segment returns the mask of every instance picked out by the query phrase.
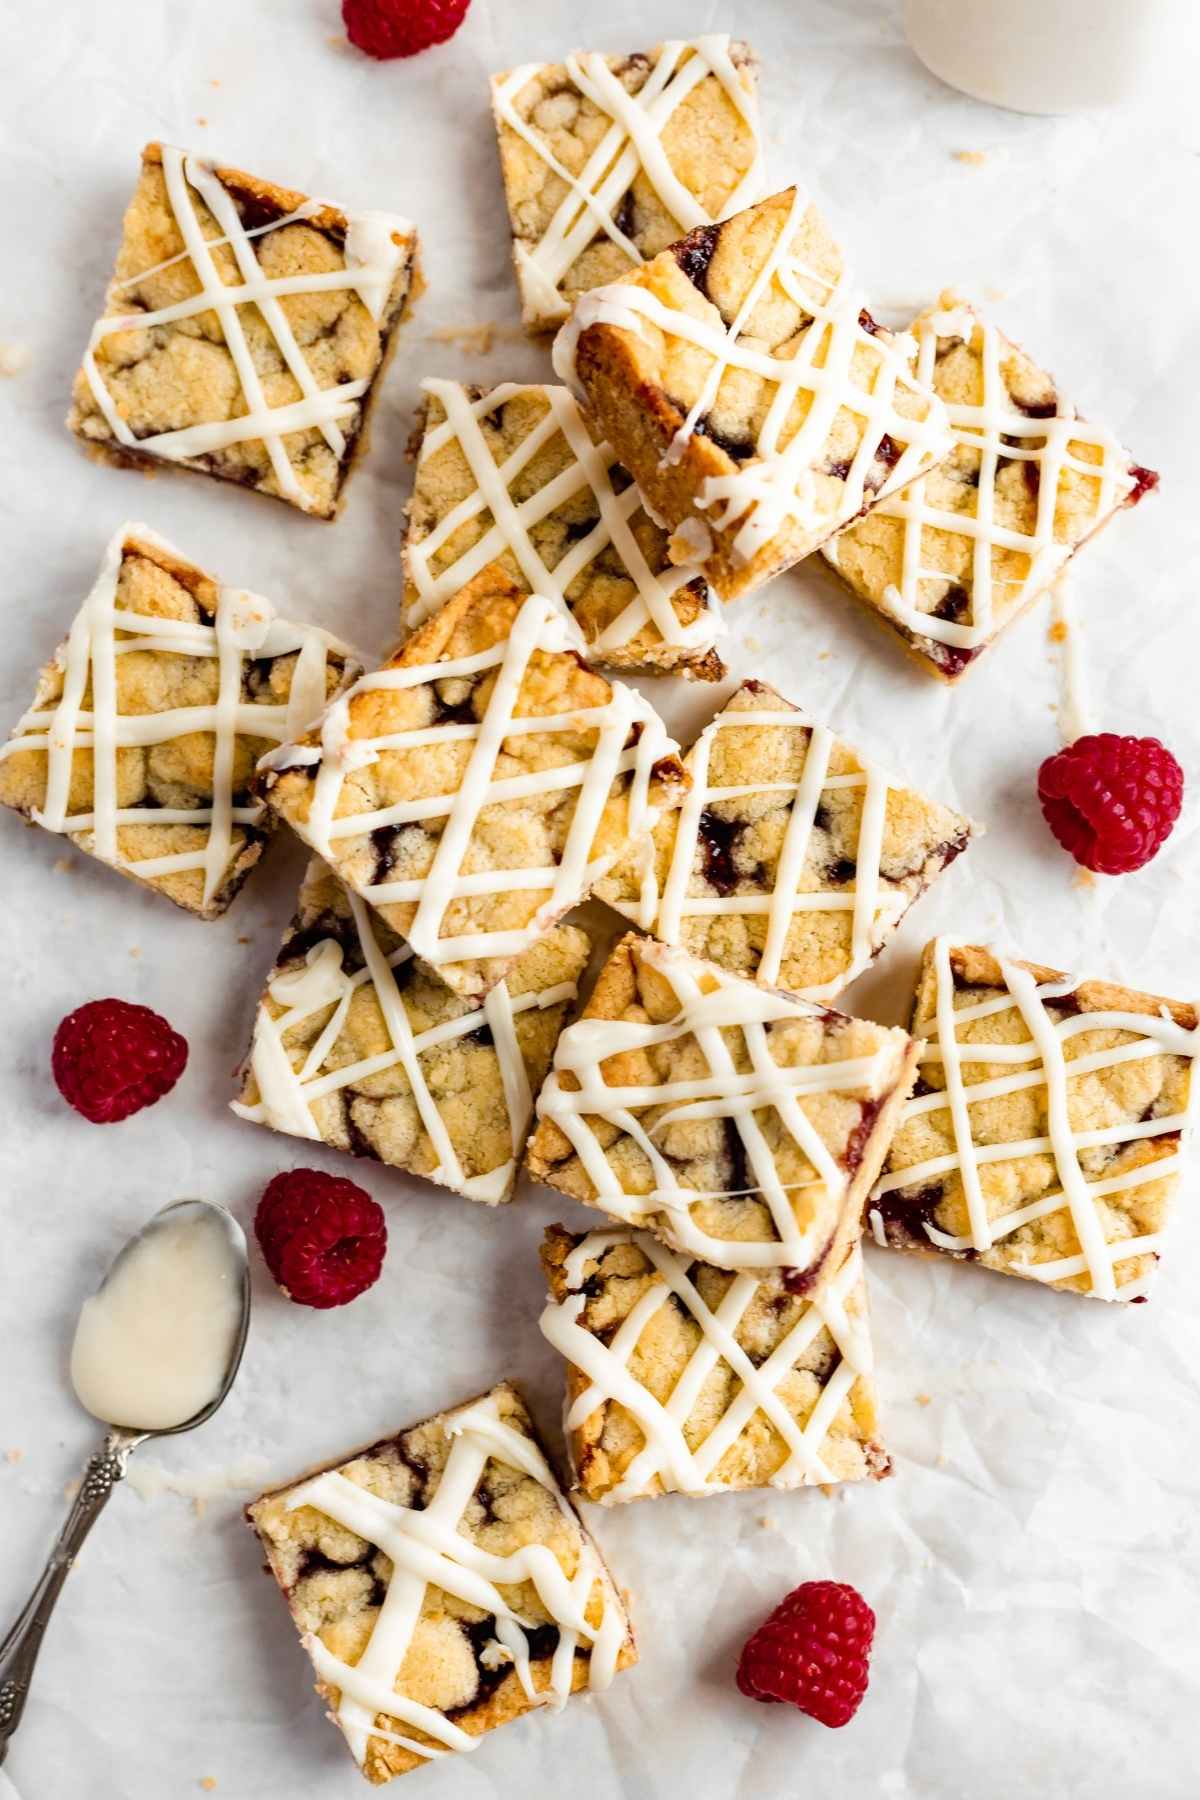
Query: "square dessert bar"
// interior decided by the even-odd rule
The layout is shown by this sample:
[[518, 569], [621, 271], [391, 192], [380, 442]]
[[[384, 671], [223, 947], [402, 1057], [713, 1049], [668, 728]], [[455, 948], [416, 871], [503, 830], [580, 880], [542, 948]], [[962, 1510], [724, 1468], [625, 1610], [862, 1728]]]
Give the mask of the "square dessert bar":
[[830, 999], [868, 966], [913, 903], [970, 841], [973, 827], [964, 817], [903, 787], [759, 680], [741, 685], [684, 758], [692, 785], [682, 807], [658, 820], [651, 858], [640, 852], [619, 864], [597, 887], [597, 894], [642, 928], [734, 972], [812, 999]]
[[576, 1482], [586, 1498], [606, 1504], [676, 1492], [699, 1496], [754, 1487], [789, 1488], [887, 1476], [891, 1461], [878, 1441], [870, 1339], [860, 1246], [856, 1241], [817, 1297], [795, 1291], [783, 1270], [735, 1273], [677, 1256], [646, 1233], [623, 1228], [577, 1236], [556, 1225], [547, 1229], [541, 1255], [552, 1298], [540, 1319], [543, 1333], [567, 1361], [566, 1430]]
[[532, 1113], [532, 1096], [544, 1078], [589, 952], [587, 935], [571, 926], [555, 927], [523, 954], [480, 1006], [464, 1000], [419, 964], [383, 920], [315, 858], [301, 888], [298, 909], [259, 1004], [242, 1096], [233, 1109], [246, 1119], [410, 1171], [472, 1199], [493, 1203], [510, 1200]]
[[824, 546], [824, 554], [851, 590], [899, 635], [924, 668], [942, 679], [953, 682], [1022, 610], [1050, 585], [1076, 550], [1124, 507], [1132, 506], [1157, 484], [1158, 476], [1134, 463], [1107, 429], [1084, 422], [1057, 392], [1053, 379], [998, 330], [952, 292], [914, 322], [915, 376], [945, 401], [954, 438], [953, 454]]
[[551, 330], [565, 319], [576, 295], [652, 257], [684, 233], [746, 206], [763, 191], [757, 108], [757, 62], [748, 46], [719, 34], [622, 57], [578, 52], [559, 64], [528, 64], [492, 77], [493, 106], [525, 326], [534, 333]]
[[328, 709], [318, 729], [264, 761], [262, 791], [305, 841], [461, 996], [480, 996], [504, 976], [512, 963], [587, 892], [634, 840], [649, 834], [662, 807], [679, 803], [688, 781], [660, 719], [638, 692], [597, 675], [578, 654], [575, 627], [553, 599], [526, 595], [492, 564], [416, 632], [379, 672], [366, 676]]
[[699, 563], [722, 599], [734, 599], [807, 555], [843, 526], [948, 454], [952, 441], [943, 403], [916, 381], [898, 343], [869, 314], [820, 213], [795, 187], [714, 225], [701, 227], [627, 276], [582, 296], [554, 344], [555, 371], [586, 402], [613, 451], [633, 475], [652, 511], [673, 531], [672, 550], [679, 560]]
[[490, 390], [427, 379], [406, 545], [405, 622], [417, 626], [493, 559], [522, 588], [558, 598], [573, 615], [593, 659], [613, 667], [719, 679], [724, 669], [711, 646], [724, 625], [703, 577], [667, 557], [667, 532], [648, 517], [637, 489], [606, 444], [595, 441], [572, 395], [564, 386], [502, 384]]
[[902, 1030], [878, 1026], [741, 979], [684, 952], [631, 934], [617, 944], [580, 1019], [564, 1031], [536, 1107], [539, 1122], [526, 1156], [533, 1177], [628, 1224], [646, 1227], [673, 1249], [735, 1271], [785, 1269], [794, 1293], [813, 1293], [836, 1271], [861, 1230], [863, 1203], [882, 1161], [916, 1070], [918, 1048]]
[[274, 821], [250, 787], [259, 756], [302, 730], [357, 670], [351, 650], [316, 627], [284, 622], [262, 596], [223, 586], [143, 525], [129, 524], [118, 530], [106, 551], [96, 583], [39, 682], [32, 706], [0, 751], [0, 802], [205, 919], [222, 914], [259, 858]]
[[87, 444], [114, 461], [173, 463], [240, 483], [327, 520], [335, 516], [354, 460], [365, 449], [367, 417], [395, 330], [420, 289], [415, 228], [405, 220], [382, 211], [353, 213], [170, 146], [147, 145], [101, 320], [94, 326], [75, 386], [68, 427]]
[[505, 1382], [478, 1399], [419, 1424], [253, 1503], [247, 1510], [312, 1661], [318, 1686], [365, 1777], [376, 1786], [450, 1753], [475, 1751], [485, 1733], [542, 1705], [558, 1710], [578, 1689], [605, 1689], [616, 1671], [638, 1660], [629, 1621], [596, 1546], [558, 1485], [517, 1389]]
[[1176, 1186], [1195, 1092], [1194, 1061], [1200, 1049], [1197, 1008], [1096, 980], [1081, 980], [983, 948], [940, 939], [926, 948], [914, 1006], [914, 1034], [927, 1037], [919, 1079], [869, 1203], [868, 1224], [881, 1246], [943, 1254], [1104, 1300], [1143, 1300]]

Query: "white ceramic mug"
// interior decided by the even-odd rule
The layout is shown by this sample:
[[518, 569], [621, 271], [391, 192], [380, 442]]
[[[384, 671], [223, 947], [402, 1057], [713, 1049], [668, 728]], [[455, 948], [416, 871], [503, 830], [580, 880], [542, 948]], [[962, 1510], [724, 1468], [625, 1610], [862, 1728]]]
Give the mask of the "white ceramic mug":
[[938, 78], [978, 99], [1026, 113], [1057, 114], [1128, 101], [1150, 88], [1157, 67], [1166, 65], [1172, 45], [1187, 25], [1187, 0], [905, 0], [905, 30], [914, 53]]

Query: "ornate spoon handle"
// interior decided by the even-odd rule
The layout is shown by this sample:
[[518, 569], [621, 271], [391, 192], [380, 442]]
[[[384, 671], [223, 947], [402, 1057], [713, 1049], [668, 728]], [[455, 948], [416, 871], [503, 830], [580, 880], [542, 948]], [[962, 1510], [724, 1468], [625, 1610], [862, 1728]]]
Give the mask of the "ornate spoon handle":
[[0, 1764], [4, 1763], [8, 1748], [23, 1713], [42, 1640], [57, 1598], [81, 1546], [117, 1482], [125, 1475], [129, 1455], [141, 1438], [132, 1433], [115, 1429], [90, 1460], [69, 1514], [38, 1581], [22, 1611], [0, 1645]]

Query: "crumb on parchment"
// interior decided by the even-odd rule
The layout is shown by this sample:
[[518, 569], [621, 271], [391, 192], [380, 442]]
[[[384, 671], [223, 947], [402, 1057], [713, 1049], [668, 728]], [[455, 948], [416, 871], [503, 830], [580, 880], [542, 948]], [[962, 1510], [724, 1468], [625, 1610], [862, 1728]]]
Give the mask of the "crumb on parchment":
[[1052, 643], [1061, 644], [1068, 638], [1069, 628], [1065, 620], [1057, 619], [1048, 627], [1048, 637]]
[[473, 324], [444, 326], [433, 329], [425, 334], [428, 341], [454, 346], [467, 354], [488, 355], [499, 342], [521, 341], [525, 335], [523, 329], [504, 325], [495, 321], [483, 321]]
[[987, 152], [980, 150], [961, 149], [953, 152], [954, 159], [960, 163], [972, 167], [980, 167], [986, 164], [988, 157]]
[[25, 371], [31, 361], [31, 351], [27, 345], [14, 341], [0, 341], [0, 377], [14, 377]]

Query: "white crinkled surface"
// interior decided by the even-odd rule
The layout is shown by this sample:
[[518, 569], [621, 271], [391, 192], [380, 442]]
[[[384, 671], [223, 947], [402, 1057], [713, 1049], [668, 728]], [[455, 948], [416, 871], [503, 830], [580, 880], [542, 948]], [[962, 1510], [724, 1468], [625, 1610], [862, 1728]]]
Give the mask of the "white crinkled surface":
[[[413, 63], [378, 66], [329, 41], [340, 29], [333, 0], [211, 0], [205, 5], [61, 3], [10, 11], [2, 92], [6, 250], [0, 329], [11, 379], [0, 380], [0, 486], [7, 537], [1, 723], [17, 718], [122, 517], [144, 518], [204, 564], [376, 653], [396, 627], [406, 440], [421, 375], [538, 378], [546, 358], [521, 339], [486, 96], [487, 71], [577, 46], [625, 50], [723, 25], [753, 38], [763, 55], [769, 167], [778, 186], [800, 174], [829, 209], [883, 317], [900, 322], [951, 282], [980, 299], [1163, 479], [1163, 491], [1081, 557], [1073, 600], [1093, 718], [1111, 730], [1160, 731], [1200, 782], [1196, 337], [1198, 141], [1178, 55], [1181, 104], [1069, 121], [1024, 119], [953, 96], [911, 61], [890, 0], [766, 0], [722, 10], [681, 0], [611, 0], [598, 20], [579, 2], [478, 0], [454, 44]], [[497, 1732], [474, 1758], [420, 1774], [421, 1792], [472, 1800], [569, 1788], [576, 1800], [783, 1795], [922, 1800], [1194, 1796], [1200, 1713], [1199, 1395], [1200, 1184], [1193, 1169], [1151, 1306], [1119, 1311], [965, 1269], [867, 1251], [884, 1422], [898, 1476], [877, 1489], [663, 1501], [594, 1515], [603, 1547], [633, 1599], [644, 1661], [603, 1699]], [[219, 1800], [353, 1796], [360, 1781], [310, 1689], [307, 1665], [238, 1508], [260, 1486], [517, 1374], [553, 1433], [561, 1372], [537, 1332], [540, 1226], [588, 1215], [543, 1192], [498, 1215], [369, 1165], [357, 1172], [389, 1211], [391, 1254], [379, 1286], [348, 1310], [321, 1315], [288, 1306], [260, 1276], [248, 1358], [234, 1398], [203, 1434], [148, 1452], [140, 1490], [118, 1493], [67, 1587], [6, 1772], [24, 1800], [176, 1800], [213, 1776]], [[300, 1161], [355, 1174], [342, 1158], [244, 1125], [224, 1110], [259, 988], [297, 887], [304, 856], [284, 843], [223, 922], [203, 926], [6, 816], [0, 820], [6, 927], [1, 1138], [0, 1618], [17, 1610], [95, 1435], [64, 1386], [75, 1308], [127, 1231], [169, 1197], [205, 1193], [247, 1217], [267, 1177]], [[389, 374], [371, 453], [334, 528], [196, 476], [143, 479], [90, 465], [62, 430], [70, 380], [102, 294], [142, 141], [182, 141], [322, 195], [411, 214], [423, 230], [429, 287]], [[1033, 774], [1056, 741], [1057, 680], [1042, 603], [953, 694], [915, 672], [815, 561], [734, 609], [724, 654], [989, 827], [854, 996], [897, 1019], [921, 943], [939, 927], [1169, 993], [1198, 994], [1196, 798], [1158, 862], [1140, 876], [1084, 891], [1040, 824]], [[828, 1575], [856, 1582], [880, 1614], [871, 1690], [854, 1725], [838, 1734], [736, 1694], [731, 1669], [744, 1633], [798, 1579]], [[64, 1011], [106, 992], [158, 1006], [190, 1039], [192, 1063], [176, 1094], [106, 1132], [65, 1110], [47, 1079], [50, 1036]], [[703, 723], [719, 696], [665, 682], [646, 685], [684, 731]], [[435, 332], [498, 321], [491, 355], [468, 354]]]

